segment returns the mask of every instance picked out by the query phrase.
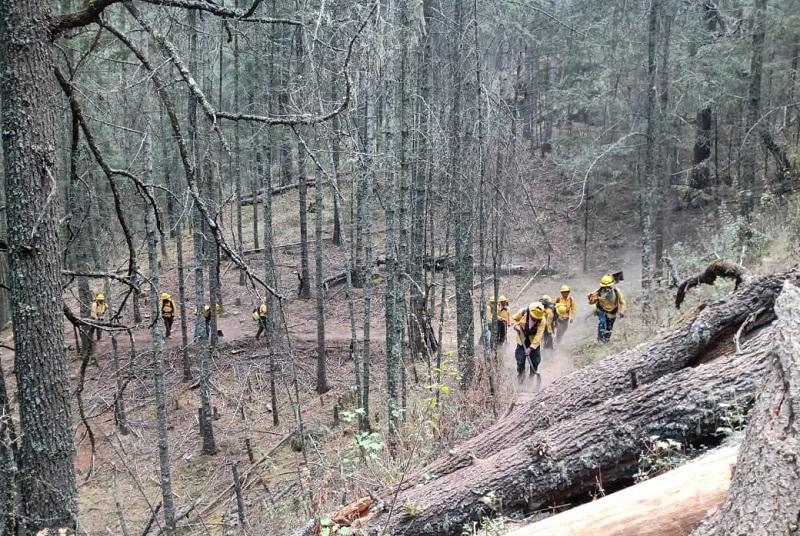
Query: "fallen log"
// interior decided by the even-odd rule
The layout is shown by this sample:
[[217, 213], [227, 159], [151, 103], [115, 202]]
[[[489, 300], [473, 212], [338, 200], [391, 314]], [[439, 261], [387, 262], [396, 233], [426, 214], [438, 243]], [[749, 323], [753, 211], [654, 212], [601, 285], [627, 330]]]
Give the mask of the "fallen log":
[[409, 485], [415, 485], [425, 479], [424, 475], [446, 475], [470, 464], [473, 457], [486, 458], [499, 450], [503, 446], [523, 441], [536, 431], [577, 415], [613, 397], [649, 383], [667, 374], [699, 364], [707, 353], [714, 353], [716, 347], [721, 345], [724, 354], [726, 344], [755, 311], [764, 310], [741, 331], [743, 335], [774, 319], [773, 304], [785, 281], [800, 282], [800, 269], [785, 272], [754, 278], [741, 286], [739, 291], [706, 306], [701, 306], [681, 324], [662, 336], [627, 351], [611, 356], [556, 380], [529, 401], [516, 407], [498, 423], [454, 449], [446, 456], [434, 462], [409, 479]]
[[561, 421], [517, 442], [503, 441], [501, 450], [486, 458], [473, 457], [469, 464], [450, 474], [402, 491], [384, 500], [385, 508], [371, 519], [368, 525], [376, 533], [439, 536], [460, 534], [464, 525], [501, 512], [518, 511], [528, 512], [558, 505], [584, 503], [603, 490], [619, 489], [631, 484], [638, 467], [639, 455], [653, 436], [678, 441], [685, 445], [712, 446], [720, 441], [717, 431], [727, 407], [735, 404], [745, 411], [753, 401], [765, 371], [772, 329], [766, 328], [745, 345], [741, 353], [733, 353], [712, 363], [675, 372], [631, 392], [619, 395], [575, 417]]
[[624, 536], [628, 535], [647, 536], [686, 536], [699, 525], [707, 512], [720, 506], [729, 487], [739, 448], [738, 444], [717, 449], [669, 472], [599, 499], [513, 531], [506, 536]]
[[[242, 196], [240, 205], [245, 206], [253, 205], [254, 202], [259, 203], [263, 202], [264, 191], [260, 189], [259, 190], [256, 196], [250, 195]], [[298, 188], [299, 186], [299, 181], [296, 181], [290, 184], [276, 187], [272, 189], [272, 195], [277, 196], [288, 192]], [[316, 183], [312, 180], [306, 180], [306, 188], [313, 188]], [[236, 199], [234, 198], [229, 202], [235, 203]]]
[[778, 316], [774, 348], [769, 357], [769, 370], [755, 406], [751, 413], [731, 485], [721, 509], [704, 521], [700, 528], [693, 532], [692, 536], [787, 535], [800, 533], [800, 433], [800, 422], [797, 418], [800, 413], [800, 290], [787, 282], [775, 308]]

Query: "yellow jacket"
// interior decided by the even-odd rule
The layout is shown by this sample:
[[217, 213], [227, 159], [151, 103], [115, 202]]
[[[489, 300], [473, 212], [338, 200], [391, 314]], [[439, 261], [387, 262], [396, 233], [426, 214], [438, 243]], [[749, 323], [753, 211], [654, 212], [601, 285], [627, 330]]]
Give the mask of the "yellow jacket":
[[620, 289], [616, 287], [609, 287], [598, 290], [597, 297], [596, 307], [605, 311], [608, 316], [614, 317], [619, 313], [625, 313], [626, 307], [626, 303], [623, 295]]
[[546, 328], [548, 333], [553, 336], [553, 322], [555, 314], [553, 308], [549, 307], [545, 307]]
[[567, 306], [569, 312], [567, 317], [562, 317], [559, 315], [562, 319], [570, 318], [568, 319], [573, 320], [576, 318], [577, 308], [576, 303], [571, 294], [565, 298], [559, 294], [559, 296], [555, 303], [557, 308], [559, 304], [563, 304]]
[[175, 305], [172, 299], [170, 298], [165, 300], [161, 300], [161, 311], [162, 317], [167, 318], [173, 318], [175, 310]]
[[92, 305], [90, 315], [92, 319], [96, 320], [102, 318], [108, 310], [108, 306], [105, 302], [99, 303], [95, 301]]
[[[504, 320], [506, 324], [510, 324], [511, 314], [508, 308], [503, 309], [500, 304], [497, 304], [496, 307], [497, 316], [500, 320]], [[486, 320], [490, 323], [494, 322], [495, 318], [493, 308], [490, 303], [486, 308]]]
[[524, 345], [524, 336], [522, 332], [524, 325], [528, 318], [536, 323], [533, 332], [528, 335], [531, 347], [535, 349], [539, 347], [541, 343], [544, 334], [546, 323], [545, 318], [537, 321], [534, 318], [528, 314], [527, 308], [522, 308], [510, 318], [514, 321], [515, 331], [517, 334], [517, 344], [521, 346]]

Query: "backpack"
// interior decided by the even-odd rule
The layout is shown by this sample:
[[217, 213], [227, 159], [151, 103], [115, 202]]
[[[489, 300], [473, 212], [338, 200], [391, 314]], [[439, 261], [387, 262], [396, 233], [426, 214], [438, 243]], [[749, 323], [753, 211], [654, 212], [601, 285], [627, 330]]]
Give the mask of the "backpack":
[[252, 318], [254, 321], [258, 321], [259, 319], [259, 315], [257, 307], [256, 309], [254, 309], [252, 314]]
[[162, 303], [162, 313], [169, 314], [174, 313], [172, 304], [170, 300], [163, 300]]

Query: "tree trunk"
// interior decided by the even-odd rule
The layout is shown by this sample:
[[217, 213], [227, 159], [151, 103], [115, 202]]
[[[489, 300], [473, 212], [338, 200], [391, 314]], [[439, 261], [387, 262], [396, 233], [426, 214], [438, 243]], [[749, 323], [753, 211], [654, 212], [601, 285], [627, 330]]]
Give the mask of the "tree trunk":
[[739, 455], [730, 489], [720, 510], [708, 518], [692, 535], [696, 536], [783, 535], [799, 533], [800, 512], [800, 469], [798, 454], [800, 450], [800, 425], [795, 418], [800, 412], [800, 289], [787, 281], [775, 307], [777, 318], [773, 348], [768, 358], [768, 371], [755, 406], [748, 416], [749, 422]]
[[657, 129], [656, 125], [657, 119], [655, 115], [656, 97], [656, 49], [658, 29], [658, 18], [661, 8], [661, 0], [653, 0], [650, 6], [648, 40], [648, 63], [647, 92], [645, 113], [646, 121], [646, 145], [644, 157], [644, 173], [640, 187], [642, 231], [642, 278], [641, 285], [642, 289], [641, 300], [643, 313], [647, 317], [650, 313], [650, 305], [652, 298], [653, 261], [655, 252], [655, 217], [657, 197], [657, 187], [658, 181], [656, 173], [655, 149]]
[[[746, 127], [755, 130], [756, 122], [760, 119], [762, 74], [765, 33], [767, 0], [755, 0], [755, 5], [753, 17], [752, 44], [750, 67], [750, 82], [748, 94], [747, 120]], [[757, 198], [756, 161], [757, 137], [755, 132], [750, 132], [745, 144], [740, 181], [740, 211], [743, 216], [748, 217], [755, 207]]]
[[308, 248], [307, 213], [307, 195], [306, 172], [306, 158], [305, 151], [298, 141], [297, 147], [298, 157], [298, 178], [299, 218], [300, 240], [300, 259], [301, 263], [300, 276], [300, 282], [298, 290], [298, 297], [305, 299], [310, 298], [310, 274]]
[[722, 447], [666, 473], [585, 504], [513, 531], [507, 536], [620, 536], [630, 534], [640, 536], [685, 536], [699, 525], [706, 513], [720, 507], [729, 487], [739, 449], [737, 445]]
[[456, 196], [457, 218], [462, 224], [455, 227], [455, 253], [457, 266], [455, 271], [456, 313], [458, 352], [458, 368], [461, 375], [462, 388], [466, 389], [471, 383], [475, 373], [474, 315], [472, 291], [473, 281], [473, 253], [472, 232], [473, 210], [473, 183], [471, 174], [467, 171], [462, 179], [462, 113], [464, 67], [462, 55], [464, 51], [463, 44], [465, 40], [463, 0], [455, 0], [455, 42], [452, 50], [454, 99], [451, 121], [451, 152], [450, 173], [452, 178], [459, 186], [450, 194]]
[[323, 284], [323, 253], [322, 234], [323, 200], [321, 183], [322, 179], [322, 171], [318, 169], [315, 172], [316, 183], [315, 194], [315, 282], [317, 345], [316, 391], [319, 395], [327, 392], [329, 388], [327, 383], [326, 366], [325, 321], [325, 290]]
[[713, 114], [711, 107], [706, 107], [697, 112], [695, 127], [695, 139], [693, 151], [692, 171], [690, 177], [690, 187], [701, 190], [708, 187], [710, 176], [707, 162], [711, 155], [711, 143], [712, 137], [711, 130], [712, 126]]
[[662, 376], [700, 363], [704, 355], [730, 344], [729, 339], [754, 312], [763, 311], [754, 322], [748, 322], [750, 328], [771, 320], [774, 301], [785, 280], [800, 282], [800, 272], [796, 270], [757, 278], [744, 285], [739, 291], [711, 304], [699, 307], [680, 324], [664, 335], [638, 347], [609, 357], [557, 380], [537, 394], [531, 401], [513, 408], [505, 419], [464, 443], [453, 453], [429, 465], [424, 472], [440, 475], [448, 474], [470, 463], [470, 455], [485, 458], [498, 451], [500, 446], [519, 443], [537, 431], [557, 422], [574, 417], [608, 399], [631, 390], [634, 382], [640, 386], [650, 383]]
[[[160, 279], [158, 255], [157, 251], [158, 239], [156, 228], [156, 213], [149, 203], [146, 210], [146, 227], [149, 268], [150, 302], [153, 325], [152, 330], [153, 374], [156, 403], [156, 422], [159, 459], [159, 478], [162, 494], [162, 502], [165, 525], [165, 534], [172, 536], [175, 530], [175, 512], [170, 468], [166, 398], [165, 366], [163, 349], [164, 343], [164, 328], [158, 296], [160, 292]], [[152, 180], [152, 149], [149, 132], [145, 134], [144, 141], [145, 170], [143, 177], [145, 184], [150, 184]], [[153, 188], [149, 187], [149, 194], [153, 196]]]
[[55, 121], [52, 98], [58, 92], [54, 81], [48, 3], [41, 0], [0, 2], [0, 92], [5, 185], [12, 313], [15, 348], [15, 365], [21, 441], [17, 461], [21, 508], [21, 535], [28, 536], [46, 528], [76, 528], [77, 494], [74, 470], [75, 447], [73, 441], [69, 382], [62, 326], [63, 318], [61, 243], [58, 234], [58, 207], [55, 162]]
[[727, 403], [746, 408], [752, 403], [766, 367], [766, 352], [763, 347], [774, 333], [768, 328], [746, 344], [741, 353], [732, 352], [716, 362], [666, 375], [652, 383], [608, 400], [593, 409], [539, 431], [517, 442], [504, 440], [502, 449], [489, 457], [473, 457], [467, 466], [452, 474], [401, 492], [393, 502], [407, 510], [413, 504], [414, 516], [399, 514], [390, 519], [388, 513], [382, 513], [370, 520], [370, 526], [388, 528], [388, 534], [459, 535], [464, 524], [494, 515], [501, 507], [504, 513], [515, 510], [529, 512], [558, 505], [590, 501], [597, 492], [629, 485], [637, 471], [640, 453], [653, 435], [696, 447], [717, 445], [720, 440], [717, 430], [721, 425]]
[[[236, 227], [238, 252], [242, 257], [243, 245], [242, 204], [241, 205], [242, 193], [242, 177], [240, 133], [239, 121], [234, 123], [234, 170], [236, 205]], [[240, 62], [239, 39], [239, 28], [234, 24], [233, 34], [234, 78], [234, 102], [233, 106], [235, 111], [241, 110], [240, 93]], [[240, 269], [239, 274], [239, 285], [242, 286], [246, 284], [246, 275], [244, 271]], [[236, 0], [234, 4], [237, 10], [239, 6], [239, 0]], [[258, 220], [255, 214], [257, 212], [254, 206], [254, 222]], [[254, 227], [254, 236], [258, 236], [258, 230]], [[222, 109], [222, 102], [220, 102], [220, 109]]]

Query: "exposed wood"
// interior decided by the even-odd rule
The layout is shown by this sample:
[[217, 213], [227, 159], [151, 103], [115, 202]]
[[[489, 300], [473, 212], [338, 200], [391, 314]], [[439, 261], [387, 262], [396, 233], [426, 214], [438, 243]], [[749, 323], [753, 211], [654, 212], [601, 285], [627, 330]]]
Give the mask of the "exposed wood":
[[613, 489], [629, 485], [638, 469], [639, 454], [652, 436], [673, 439], [684, 444], [711, 445], [719, 441], [716, 433], [727, 404], [736, 404], [747, 410], [754, 399], [767, 366], [768, 343], [774, 334], [771, 328], [766, 328], [746, 345], [741, 353], [731, 354], [716, 362], [668, 374], [646, 386], [607, 400], [591, 410], [533, 433], [518, 441], [503, 440], [500, 444], [503, 448], [486, 457], [472, 456], [468, 464], [450, 474], [399, 492], [396, 504], [414, 515], [397, 515], [390, 520], [385, 512], [378, 513], [369, 523], [369, 527], [383, 527], [388, 534], [441, 535], [460, 535], [463, 525], [497, 514], [501, 507], [504, 514], [518, 510], [528, 512], [559, 505], [585, 502], [604, 489]]
[[698, 526], [708, 511], [718, 508], [722, 502], [729, 487], [740, 445], [736, 444], [718, 449], [667, 473], [538, 522], [513, 531], [507, 536], [625, 536], [629, 535], [646, 536], [685, 536]]
[[750, 413], [750, 420], [737, 462], [736, 472], [724, 503], [718, 513], [708, 518], [692, 536], [782, 535], [797, 534], [800, 530], [798, 523], [800, 516], [800, 424], [796, 418], [800, 411], [800, 290], [787, 282], [776, 306], [777, 317], [773, 348], [769, 356], [769, 370], [754, 408]]
[[679, 308], [683, 302], [687, 291], [701, 284], [713, 285], [718, 277], [735, 280], [735, 288], [738, 289], [741, 284], [749, 279], [750, 275], [745, 268], [730, 261], [719, 259], [710, 263], [702, 272], [683, 281], [679, 284], [675, 301], [676, 308]]
[[558, 379], [533, 397], [528, 403], [518, 405], [506, 418], [454, 449], [446, 456], [432, 463], [409, 482], [414, 485], [422, 481], [425, 474], [446, 475], [470, 464], [473, 456], [485, 458], [500, 450], [502, 446], [521, 442], [536, 432], [561, 421], [574, 417], [612, 397], [631, 390], [631, 370], [636, 370], [639, 388], [665, 375], [697, 364], [721, 343], [728, 344], [738, 329], [754, 312], [764, 307], [764, 312], [745, 332], [773, 319], [773, 304], [785, 280], [800, 282], [800, 269], [791, 271], [753, 278], [737, 292], [696, 310], [680, 324], [661, 336], [630, 350], [606, 358], [590, 366], [579, 369], [567, 376]]

